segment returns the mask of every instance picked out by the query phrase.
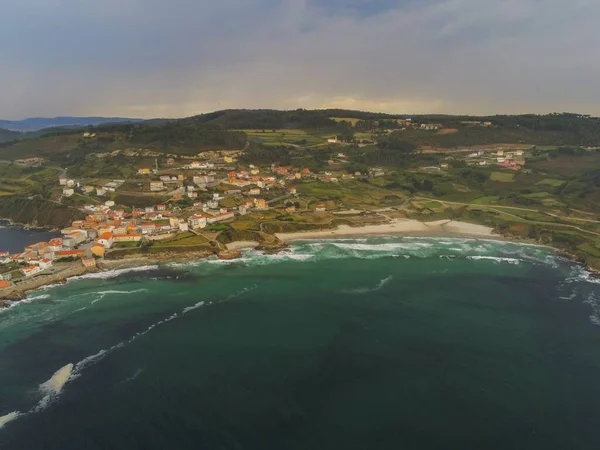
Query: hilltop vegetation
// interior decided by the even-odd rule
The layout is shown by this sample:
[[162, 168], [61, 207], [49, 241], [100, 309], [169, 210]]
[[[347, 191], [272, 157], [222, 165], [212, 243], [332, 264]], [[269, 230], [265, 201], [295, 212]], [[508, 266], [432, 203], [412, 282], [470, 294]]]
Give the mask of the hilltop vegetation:
[[18, 139], [22, 137], [21, 133], [18, 132], [0, 128], [0, 143], [4, 142], [11, 141]]

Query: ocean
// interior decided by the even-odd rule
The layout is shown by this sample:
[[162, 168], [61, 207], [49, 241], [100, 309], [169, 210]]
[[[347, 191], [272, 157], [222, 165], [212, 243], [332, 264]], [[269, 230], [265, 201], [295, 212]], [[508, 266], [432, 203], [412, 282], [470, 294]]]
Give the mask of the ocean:
[[287, 253], [270, 256], [247, 250], [242, 259], [140, 267], [83, 276], [63, 284], [32, 292], [27, 300], [0, 312], [0, 446], [1, 450], [190, 449], [493, 449], [600, 449], [600, 285], [586, 271], [544, 248], [505, 242], [441, 238], [379, 237], [375, 238], [296, 242]]
[[16, 225], [10, 225], [6, 220], [0, 220], [0, 251], [8, 251], [11, 253], [18, 253], [23, 252], [24, 247], [42, 241], [47, 241], [55, 237], [60, 236], [60, 233], [38, 230], [28, 230]]

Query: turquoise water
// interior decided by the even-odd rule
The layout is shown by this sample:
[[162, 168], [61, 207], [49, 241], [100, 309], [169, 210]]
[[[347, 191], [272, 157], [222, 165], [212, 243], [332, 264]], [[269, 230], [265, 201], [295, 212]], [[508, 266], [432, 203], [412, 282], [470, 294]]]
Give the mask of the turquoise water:
[[490, 241], [432, 238], [371, 238], [367, 239], [298, 243], [287, 254], [268, 256], [249, 251], [242, 260], [152, 266], [87, 276], [31, 294], [29, 300], [0, 313], [0, 449], [436, 449], [459, 448], [596, 449], [600, 447], [600, 319], [600, 285], [581, 269], [542, 248]]

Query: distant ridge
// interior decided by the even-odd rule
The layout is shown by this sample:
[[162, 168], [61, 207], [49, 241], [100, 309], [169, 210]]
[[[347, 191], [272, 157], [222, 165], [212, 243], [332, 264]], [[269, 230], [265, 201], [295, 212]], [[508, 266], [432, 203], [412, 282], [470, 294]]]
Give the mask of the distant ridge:
[[29, 118], [22, 120], [13, 121], [9, 120], [0, 120], [0, 128], [13, 131], [26, 132], [37, 131], [45, 128], [58, 127], [86, 126], [103, 124], [108, 123], [130, 123], [143, 121], [141, 119], [113, 117], [71, 117], [67, 116], [65, 117], [43, 118], [44, 117]]

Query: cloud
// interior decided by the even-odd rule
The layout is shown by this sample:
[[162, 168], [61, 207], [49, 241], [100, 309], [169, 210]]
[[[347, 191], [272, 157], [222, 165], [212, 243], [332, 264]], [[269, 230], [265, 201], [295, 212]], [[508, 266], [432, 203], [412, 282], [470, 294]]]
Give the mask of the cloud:
[[595, 45], [600, 37], [596, 24], [600, 18], [600, 3], [590, 0], [496, 0], [492, 2], [475, 0], [220, 0], [216, 2], [190, 0], [100, 0], [91, 3], [76, 0], [20, 0], [3, 12], [6, 26], [0, 28], [0, 52], [2, 56], [0, 118], [16, 118], [36, 115], [118, 115], [145, 117], [178, 117], [225, 108], [310, 108], [343, 107], [403, 113], [445, 112], [450, 113], [484, 113], [574, 111], [599, 114], [600, 87], [594, 78], [600, 68]]

